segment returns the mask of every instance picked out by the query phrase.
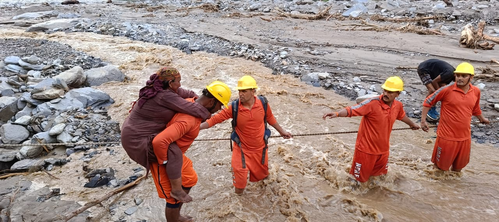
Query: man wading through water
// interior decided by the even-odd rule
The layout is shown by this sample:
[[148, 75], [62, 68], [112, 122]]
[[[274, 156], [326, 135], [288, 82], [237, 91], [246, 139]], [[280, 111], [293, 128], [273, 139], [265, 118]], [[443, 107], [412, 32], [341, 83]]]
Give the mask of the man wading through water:
[[416, 124], [407, 117], [403, 108], [403, 104], [395, 99], [403, 89], [403, 82], [401, 78], [394, 76], [387, 79], [382, 86], [384, 91], [379, 97], [371, 98], [364, 101], [359, 104], [343, 109], [338, 112], [327, 113], [323, 115], [323, 119], [330, 118], [343, 117], [362, 116], [358, 132], [352, 165], [350, 172], [358, 182], [367, 182], [371, 176], [387, 175], [388, 166], [389, 148], [389, 142], [392, 129], [395, 120], [400, 120], [408, 125], [414, 130], [420, 129], [420, 126]]
[[205, 122], [201, 124], [201, 129], [205, 129], [234, 117], [233, 128], [234, 131], [231, 137], [234, 141], [233, 145], [231, 166], [233, 174], [233, 184], [235, 188], [235, 193], [239, 194], [243, 193], [247, 184], [248, 172], [250, 173], [250, 182], [257, 182], [264, 179], [269, 175], [268, 166], [268, 159], [267, 140], [270, 133], [266, 126], [267, 123], [276, 129], [283, 138], [288, 139], [292, 137], [292, 134], [282, 129], [272, 113], [271, 109], [265, 97], [255, 95], [258, 87], [254, 78], [250, 76], [243, 76], [238, 82], [237, 90], [239, 91], [239, 99], [231, 103], [228, 107]]
[[423, 108], [421, 122], [422, 129], [427, 132], [429, 128], [425, 116], [436, 102], [441, 101], [441, 118], [437, 130], [437, 137], [432, 156], [432, 161], [437, 169], [446, 171], [450, 169], [459, 173], [469, 162], [471, 145], [471, 129], [470, 125], [472, 116], [476, 116], [482, 124], [490, 124], [489, 120], [483, 116], [479, 105], [481, 93], [479, 89], [471, 84], [474, 74], [474, 67], [468, 63], [464, 62], [457, 66], [454, 72], [455, 78], [455, 84], [444, 86], [426, 98], [423, 104]]
[[[158, 160], [150, 163], [151, 174], [154, 180], [157, 191], [159, 197], [166, 200], [165, 216], [169, 222], [188, 221], [193, 219], [187, 216], [180, 216], [180, 211], [183, 203], [171, 196], [172, 187], [170, 183], [169, 175], [165, 166], [168, 159], [167, 154], [171, 143], [175, 142], [181, 150], [183, 162], [181, 166], [181, 177], [182, 187], [185, 192], [189, 193], [190, 189], [197, 183], [198, 179], [197, 175], [193, 167], [193, 163], [185, 154], [198, 135], [202, 119], [185, 113], [177, 113], [168, 124], [165, 130], [156, 136], [152, 142], [154, 153]], [[204, 89], [200, 98], [194, 101], [194, 97], [186, 101], [199, 104], [211, 113], [215, 113], [228, 103], [231, 96], [231, 92], [228, 86], [224, 83], [216, 81], [209, 85]]]

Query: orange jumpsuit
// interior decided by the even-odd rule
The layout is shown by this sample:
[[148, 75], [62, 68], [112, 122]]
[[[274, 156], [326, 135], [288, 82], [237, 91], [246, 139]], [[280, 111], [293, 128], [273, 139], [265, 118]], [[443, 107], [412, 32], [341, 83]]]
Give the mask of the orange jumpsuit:
[[[262, 102], [255, 95], [255, 103], [251, 109], [247, 109], [240, 102], [238, 109], [237, 124], [235, 130], [239, 136], [241, 143], [241, 147], [234, 143], [231, 165], [232, 165], [233, 179], [233, 185], [237, 188], [242, 189], [246, 187], [247, 182], [248, 172], [250, 173], [250, 182], [256, 182], [268, 177], [268, 152], [265, 148], [265, 143], [263, 138], [265, 131], [265, 125], [264, 120], [265, 114]], [[210, 127], [226, 120], [232, 118], [232, 105], [229, 105], [228, 107], [212, 117], [207, 122]], [[267, 123], [271, 125], [277, 123], [269, 104], [267, 107]], [[243, 157], [246, 167], [243, 167]], [[262, 162], [262, 157], [264, 158], [263, 163]]]
[[[178, 146], [182, 151], [183, 155], [183, 163], [181, 172], [182, 184], [183, 188], [191, 188], [196, 184], [198, 179], [191, 160], [185, 156], [185, 153], [198, 135], [200, 129], [199, 127], [202, 119], [183, 113], [177, 113], [168, 124], [166, 129], [155, 137], [152, 142], [154, 152], [157, 159], [157, 162], [150, 163], [151, 174], [154, 180], [157, 191], [160, 198], [164, 198], [170, 204], [178, 204], [178, 201], [170, 196], [171, 188], [170, 182], [166, 170], [165, 164], [167, 161], [167, 156], [168, 148], [171, 143], [176, 142]], [[186, 99], [192, 102], [194, 102], [194, 99]]]
[[357, 105], [346, 108], [349, 117], [356, 116], [363, 116], [359, 127], [353, 161], [350, 172], [359, 182], [366, 182], [370, 176], [375, 176], [382, 175], [387, 173], [389, 152], [389, 142], [392, 129], [395, 120], [400, 120], [406, 116], [401, 102], [394, 100], [391, 107], [384, 103], [382, 99], [382, 95], [378, 96], [380, 97], [368, 99]]
[[451, 166], [456, 170], [462, 169], [469, 163], [471, 144], [471, 130], [470, 123], [473, 115], [481, 115], [481, 111], [479, 103], [481, 94], [479, 89], [471, 84], [467, 94], [455, 84], [451, 84], [439, 89], [425, 99], [423, 106], [428, 107], [433, 106], [436, 102], [441, 101], [441, 115], [439, 124], [437, 130], [437, 136], [432, 157], [432, 162], [436, 164], [441, 170], [449, 170]]

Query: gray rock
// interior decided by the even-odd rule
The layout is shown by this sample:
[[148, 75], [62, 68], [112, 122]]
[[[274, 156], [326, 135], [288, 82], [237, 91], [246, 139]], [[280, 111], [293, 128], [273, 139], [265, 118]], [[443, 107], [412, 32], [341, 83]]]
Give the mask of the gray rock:
[[51, 87], [56, 81], [55, 79], [51, 78], [46, 78], [31, 87], [34, 89], [30, 92], [33, 93], [31, 94], [43, 91]]
[[34, 99], [31, 97], [31, 93], [27, 92], [23, 93], [23, 94], [20, 99], [34, 106], [37, 106], [42, 104], [46, 102], [46, 101]]
[[5, 66], [5, 69], [12, 72], [16, 73], [25, 74], [27, 73], [27, 70], [26, 70], [20, 66], [12, 64], [9, 64]]
[[2, 149], [0, 147], [0, 162], [10, 162], [16, 159], [16, 155], [18, 151], [14, 150], [10, 150]]
[[72, 143], [72, 140], [73, 138], [68, 132], [64, 131], [58, 135], [56, 139], [57, 139], [57, 142], [62, 143]]
[[360, 89], [357, 93], [359, 98], [360, 97], [361, 97], [366, 95], [367, 91], [364, 89]]
[[25, 140], [29, 137], [29, 132], [25, 127], [18, 125], [16, 125], [9, 123], [5, 124], [3, 124], [0, 128], [0, 135], [2, 139], [3, 142], [7, 144], [18, 144]]
[[[57, 142], [56, 138], [50, 136], [48, 132], [40, 132], [36, 134], [35, 134], [31, 140], [31, 141], [33, 144], [40, 143], [53, 143]], [[51, 146], [47, 146], [51, 149], [53, 148]]]
[[62, 89], [54, 88], [49, 88], [45, 90], [44, 91], [32, 94], [32, 96], [30, 96], [34, 99], [43, 100], [50, 100], [58, 98], [64, 95], [65, 93], [66, 92]]
[[31, 70], [29, 71], [28, 71], [27, 75], [34, 78], [41, 78], [42, 76], [41, 77], [41, 72], [39, 71]]
[[20, 63], [18, 63], [20, 59], [20, 57], [16, 56], [7, 56], [4, 60], [5, 64], [12, 64], [17, 65]]
[[52, 127], [49, 131], [49, 135], [52, 136], [56, 136], [62, 133], [64, 129], [66, 126], [67, 125], [63, 123], [59, 123], [61, 124], [58, 124]]
[[138, 210], [138, 207], [137, 206], [133, 206], [133, 207], [128, 208], [124, 213], [128, 215], [132, 215], [134, 213]]
[[33, 108], [29, 106], [25, 106], [22, 110], [16, 113], [15, 118], [17, 119], [23, 116], [31, 116]]
[[29, 123], [30, 125], [31, 120], [31, 116], [27, 115], [23, 115], [25, 116], [22, 116], [16, 119], [14, 123], [18, 125], [27, 126]]
[[24, 61], [31, 64], [36, 65], [42, 64], [43, 60], [35, 55], [32, 55], [28, 57], [24, 57], [23, 56], [22, 61]]
[[499, 104], [494, 104], [494, 109], [497, 111], [499, 111]]
[[7, 83], [8, 79], [9, 78], [4, 77], [0, 77], [0, 90], [11, 89], [13, 89], [13, 87]]
[[42, 146], [34, 146], [29, 144], [32, 144], [32, 141], [26, 141], [22, 144], [26, 144], [26, 146], [22, 146], [18, 153], [17, 158], [21, 160], [28, 158], [33, 158], [37, 157], [41, 154], [43, 150]]
[[31, 159], [23, 159], [25, 160], [21, 160], [15, 163], [11, 166], [11, 170], [18, 170], [35, 169], [40, 169], [43, 167], [44, 163], [44, 161], [43, 160]]
[[10, 120], [17, 112], [18, 111], [17, 106], [17, 98], [13, 97], [2, 96], [1, 98], [0, 96], [0, 121], [5, 121], [3, 122]]
[[98, 86], [104, 83], [111, 81], [116, 81], [121, 82], [124, 80], [125, 76], [116, 66], [112, 65], [108, 65], [108, 66], [98, 68], [94, 68], [89, 70], [85, 72], [87, 85], [92, 86]]
[[82, 17], [78, 14], [72, 13], [61, 13], [59, 14], [58, 14], [57, 18], [60, 19], [68, 19], [78, 18]]
[[[32, 110], [32, 115], [37, 116], [42, 116], [46, 117], [52, 114], [52, 109], [50, 106], [50, 102], [48, 102], [37, 106], [37, 107]], [[71, 105], [67, 103], [68, 107], [66, 107], [64, 111], [71, 109], [72, 109]]]
[[19, 60], [19, 65], [23, 68], [27, 70], [34, 70], [39, 71], [43, 69], [44, 67], [44, 65], [34, 65], [29, 63], [22, 60]]
[[74, 25], [78, 20], [79, 19], [55, 19], [57, 20], [52, 20], [40, 23], [33, 25], [26, 30], [28, 32], [32, 32], [50, 30], [59, 30], [73, 27]]
[[3, 97], [10, 97], [14, 95], [15, 93], [13, 89], [3, 89], [5, 90], [1, 90], [0, 95]]
[[60, 79], [55, 79], [55, 82], [51, 85], [56, 88], [62, 89], [66, 92], [70, 90], [68, 86], [64, 80]]
[[68, 86], [72, 87], [77, 88], [81, 87], [84, 82], [85, 82], [86, 78], [82, 68], [80, 66], [76, 66], [66, 71], [61, 73], [53, 78], [56, 79], [60, 79], [65, 81], [67, 85]]
[[13, 20], [24, 19], [36, 19], [53, 16], [55, 15], [54, 12], [55, 11], [43, 11], [41, 12], [32, 12], [26, 13], [19, 15], [15, 16], [12, 18]]
[[134, 201], [136, 205], [140, 205], [143, 201], [143, 199], [139, 198], [134, 198]]
[[358, 104], [367, 99], [375, 97], [376, 97], [380, 96], [376, 94], [366, 94], [368, 95], [361, 96], [357, 98], [356, 99], [356, 103]]

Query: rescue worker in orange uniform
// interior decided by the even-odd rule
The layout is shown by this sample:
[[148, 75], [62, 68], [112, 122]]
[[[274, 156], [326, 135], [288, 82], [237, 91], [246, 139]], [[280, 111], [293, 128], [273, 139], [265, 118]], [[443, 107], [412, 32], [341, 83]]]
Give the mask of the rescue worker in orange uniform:
[[490, 124], [489, 120], [482, 115], [479, 103], [481, 94], [479, 89], [470, 83], [474, 75], [474, 68], [470, 63], [464, 62], [457, 66], [454, 72], [455, 78], [455, 84], [444, 86], [426, 98], [423, 104], [421, 126], [424, 131], [428, 132], [428, 125], [425, 117], [429, 110], [436, 102], [441, 101], [441, 116], [437, 131], [437, 137], [432, 156], [432, 161], [438, 169], [446, 171], [450, 169], [459, 173], [469, 162], [471, 145], [471, 129], [470, 125], [472, 116], [477, 116], [480, 122], [486, 124]]
[[[177, 113], [167, 125], [166, 129], [153, 138], [152, 144], [154, 153], [158, 162], [152, 161], [150, 164], [150, 170], [156, 186], [159, 197], [166, 200], [165, 216], [169, 222], [185, 221], [191, 218], [180, 216], [181, 203], [171, 195], [172, 187], [167, 173], [166, 164], [168, 161], [168, 152], [170, 144], [175, 142], [181, 150], [183, 160], [181, 172], [182, 187], [187, 194], [190, 190], [196, 184], [198, 179], [191, 160], [185, 156], [185, 153], [198, 135], [200, 129], [200, 125], [203, 119], [198, 117], [183, 113]], [[188, 101], [202, 105], [207, 110], [213, 114], [222, 108], [222, 105], [227, 106], [231, 96], [231, 92], [228, 86], [224, 83], [216, 81], [206, 87], [203, 91], [201, 97], [194, 101], [194, 98], [187, 99]]]
[[[276, 120], [268, 103], [266, 114], [262, 102], [255, 94], [258, 87], [254, 78], [250, 76], [244, 76], [238, 80], [237, 89], [239, 93], [238, 109], [235, 130], [240, 140], [241, 147], [235, 141], [233, 144], [232, 159], [231, 163], [233, 175], [233, 184], [235, 188], [235, 193], [242, 194], [247, 184], [248, 171], [250, 175], [249, 181], [256, 182], [266, 178], [269, 174], [268, 167], [268, 156], [267, 145], [264, 140], [264, 136], [266, 127], [266, 122], [276, 129], [283, 138], [288, 139], [292, 137], [292, 134], [283, 129]], [[231, 103], [228, 107], [201, 124], [201, 129], [206, 129], [233, 117], [233, 106]]]
[[384, 92], [378, 97], [367, 99], [356, 105], [343, 109], [338, 112], [327, 113], [323, 115], [323, 119], [330, 118], [343, 117], [362, 116], [358, 132], [355, 148], [352, 166], [349, 173], [354, 176], [357, 181], [362, 182], [368, 181], [371, 176], [377, 176], [386, 174], [388, 169], [389, 145], [390, 136], [395, 120], [400, 120], [408, 125], [414, 130], [420, 129], [420, 126], [416, 124], [407, 117], [403, 108], [403, 104], [395, 99], [403, 89], [403, 82], [401, 78], [394, 76], [388, 78], [382, 86]]

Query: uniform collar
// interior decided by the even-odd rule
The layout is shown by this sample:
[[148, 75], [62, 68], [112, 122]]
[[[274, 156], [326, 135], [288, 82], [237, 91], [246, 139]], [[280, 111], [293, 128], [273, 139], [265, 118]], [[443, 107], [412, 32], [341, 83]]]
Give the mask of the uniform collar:
[[[457, 83], [454, 83], [452, 87], [452, 90], [455, 91], [461, 92], [461, 93], [465, 94], [463, 90], [461, 88], [457, 87]], [[470, 83], [469, 84], [469, 89], [467, 93], [469, 93], [473, 91], [474, 90], [474, 86]]]
[[[390, 109], [391, 107], [383, 101], [383, 95], [380, 95], [379, 98], [379, 102], [382, 108], [386, 110], [386, 109]], [[392, 108], [395, 102], [395, 99], [392, 103]]]

